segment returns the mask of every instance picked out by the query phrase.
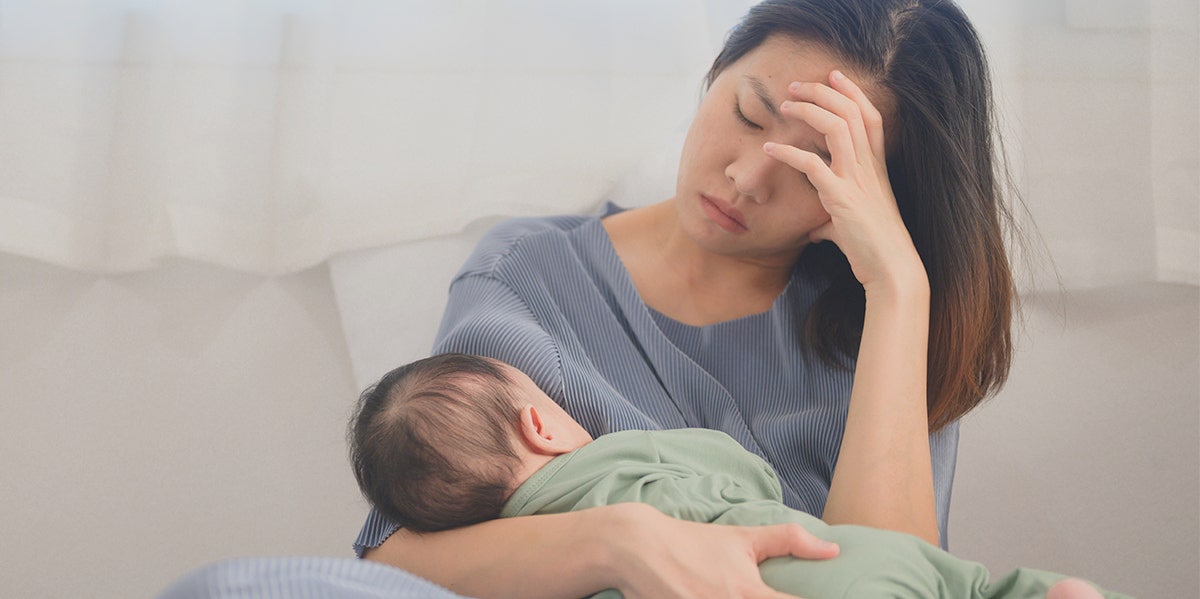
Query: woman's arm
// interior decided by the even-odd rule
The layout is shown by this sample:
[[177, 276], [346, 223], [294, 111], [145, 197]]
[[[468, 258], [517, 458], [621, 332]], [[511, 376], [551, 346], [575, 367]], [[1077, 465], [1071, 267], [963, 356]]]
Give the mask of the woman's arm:
[[596, 511], [497, 520], [444, 532], [423, 534], [399, 530], [378, 547], [367, 551], [364, 558], [405, 569], [467, 597], [584, 597], [612, 585], [612, 555], [607, 555], [606, 546], [589, 536], [602, 525], [615, 527], [619, 514], [607, 514]]
[[610, 588], [617, 588], [627, 599], [650, 598], [705, 598], [758, 597], [776, 599], [787, 597], [763, 584], [757, 565], [767, 558], [788, 555], [812, 560], [836, 556], [836, 547], [816, 539], [797, 525], [742, 527], [695, 523], [671, 518], [644, 504], [627, 503], [568, 513], [502, 519], [444, 532], [423, 534], [399, 531], [377, 548], [368, 550], [365, 558], [405, 569], [463, 595], [485, 598], [560, 599], [582, 597]]
[[922, 289], [918, 282], [915, 289], [874, 290], [868, 294], [864, 326], [844, 435], [823, 517], [829, 523], [855, 523], [912, 533], [935, 545], [939, 543], [926, 407], [926, 365], [929, 305], [927, 282]]
[[828, 165], [815, 154], [788, 145], [767, 143], [765, 152], [804, 173], [814, 185], [831, 220], [811, 233], [812, 241], [831, 240], [843, 251], [866, 294], [866, 313], [845, 430], [823, 517], [827, 522], [860, 524], [912, 533], [936, 545], [939, 541], [928, 435], [926, 379], [930, 295], [927, 275], [897, 208], [887, 174], [882, 116], [859, 87], [835, 70], [827, 85], [816, 83], [792, 84], [792, 100], [780, 106], [783, 114], [800, 119], [825, 135], [832, 161]]

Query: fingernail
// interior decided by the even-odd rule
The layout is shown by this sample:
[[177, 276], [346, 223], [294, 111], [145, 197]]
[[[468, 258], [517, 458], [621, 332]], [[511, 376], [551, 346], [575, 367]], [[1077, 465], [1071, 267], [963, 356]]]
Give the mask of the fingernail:
[[801, 88], [801, 84], [798, 82], [792, 82], [789, 86], [789, 90], [794, 92], [798, 92]]
[[766, 142], [763, 147], [764, 151], [768, 152], [772, 152], [775, 149], [776, 145], [774, 142]]
[[838, 70], [834, 70], [832, 73], [832, 77], [834, 81], [840, 81], [846, 78], [845, 77], [844, 74]]

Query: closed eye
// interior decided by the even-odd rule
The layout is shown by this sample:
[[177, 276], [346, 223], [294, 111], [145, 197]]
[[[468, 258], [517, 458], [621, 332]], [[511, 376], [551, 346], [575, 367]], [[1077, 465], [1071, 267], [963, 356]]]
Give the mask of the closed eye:
[[739, 103], [735, 102], [734, 105], [734, 115], [743, 125], [753, 130], [758, 131], [763, 129], [761, 126], [748, 119], [742, 111]]

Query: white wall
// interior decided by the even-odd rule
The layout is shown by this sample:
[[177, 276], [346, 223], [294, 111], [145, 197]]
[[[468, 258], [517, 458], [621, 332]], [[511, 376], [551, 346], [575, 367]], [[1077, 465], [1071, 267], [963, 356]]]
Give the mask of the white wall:
[[1067, 287], [1093, 287], [1155, 278], [1197, 284], [1200, 248], [1200, 6], [1193, 0], [1035, 0], [1024, 3], [1017, 35], [1008, 42], [1019, 44], [1020, 64], [1004, 92], [1016, 92], [1010, 117], [1018, 145], [1023, 187], [1032, 215], [1056, 260], [1067, 267], [1058, 272]]
[[356, 392], [325, 268], [272, 279], [186, 263], [169, 263], [150, 273], [113, 277], [84, 275], [0, 254], [0, 389], [0, 507], [1, 597], [149, 597], [186, 571], [218, 558], [248, 555], [346, 555], [365, 510], [344, 457], [343, 426]]
[[1143, 284], [1027, 296], [1026, 317], [1010, 382], [996, 398], [964, 419], [950, 521], [951, 550], [959, 556], [985, 563], [995, 573], [1022, 566], [1072, 573], [1142, 598], [1200, 597], [1200, 307], [1200, 290], [1191, 285]]

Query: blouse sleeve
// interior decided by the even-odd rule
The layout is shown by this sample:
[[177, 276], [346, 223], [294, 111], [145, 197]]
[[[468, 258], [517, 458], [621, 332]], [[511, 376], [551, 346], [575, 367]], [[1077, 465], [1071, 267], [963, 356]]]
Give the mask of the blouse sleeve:
[[525, 373], [549, 395], [561, 403], [563, 396], [563, 381], [560, 356], [557, 345], [549, 334], [539, 323], [529, 305], [502, 280], [488, 275], [466, 275], [456, 280], [452, 285], [441, 325], [434, 344], [434, 353], [457, 352], [485, 356], [505, 362]]
[[959, 436], [959, 422], [956, 421], [930, 436], [930, 440], [935, 496], [941, 548], [948, 549], [948, 517], [951, 500], [951, 495], [956, 465]]

